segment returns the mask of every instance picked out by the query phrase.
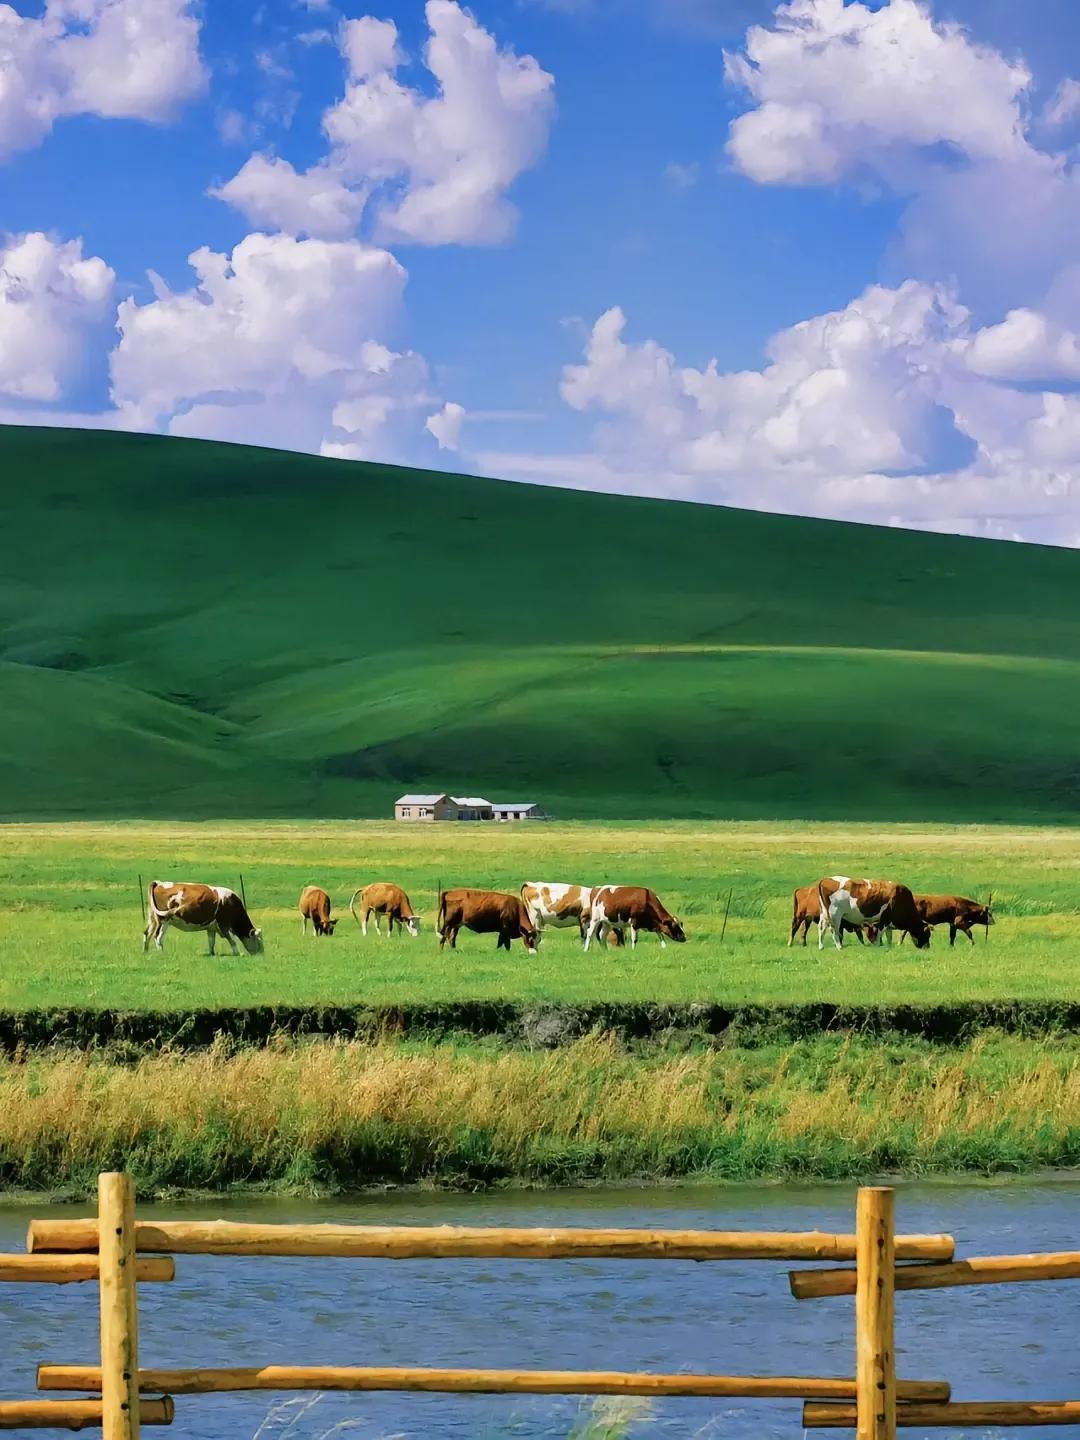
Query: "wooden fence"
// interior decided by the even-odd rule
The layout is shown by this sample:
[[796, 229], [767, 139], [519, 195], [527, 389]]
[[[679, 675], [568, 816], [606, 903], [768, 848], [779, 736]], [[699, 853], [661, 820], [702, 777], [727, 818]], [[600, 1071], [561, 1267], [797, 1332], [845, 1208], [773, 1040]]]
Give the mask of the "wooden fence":
[[[124, 1174], [101, 1175], [97, 1220], [36, 1220], [30, 1224], [27, 1255], [0, 1256], [0, 1281], [53, 1283], [98, 1280], [100, 1298], [100, 1355], [96, 1365], [44, 1364], [38, 1367], [38, 1390], [78, 1392], [92, 1398], [0, 1402], [0, 1428], [101, 1429], [107, 1440], [135, 1440], [142, 1425], [169, 1425], [174, 1417], [174, 1396], [243, 1391], [434, 1391], [446, 1393], [684, 1396], [803, 1399], [805, 1428], [854, 1428], [859, 1440], [895, 1440], [898, 1427], [1080, 1425], [1080, 1402], [954, 1402], [946, 1380], [898, 1380], [895, 1373], [894, 1312], [896, 1290], [1080, 1277], [1080, 1253], [955, 1260], [952, 1236], [895, 1234], [894, 1192], [884, 1187], [859, 1190], [852, 1234], [589, 1229], [533, 1229], [263, 1224], [136, 1220], [132, 1181]], [[733, 1260], [830, 1261], [831, 1267], [792, 1271], [789, 1284], [797, 1300], [855, 1295], [856, 1342], [852, 1377], [732, 1376], [710, 1374], [426, 1368], [377, 1366], [278, 1366], [139, 1370], [137, 1285], [173, 1280], [176, 1254], [411, 1259], [509, 1258], [547, 1260], [582, 1258], [714, 1261]]]

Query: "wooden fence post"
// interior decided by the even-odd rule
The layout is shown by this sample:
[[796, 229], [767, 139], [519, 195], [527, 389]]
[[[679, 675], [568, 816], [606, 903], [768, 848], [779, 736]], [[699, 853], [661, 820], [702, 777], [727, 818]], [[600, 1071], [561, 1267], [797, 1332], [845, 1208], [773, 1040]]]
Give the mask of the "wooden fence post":
[[104, 1440], [137, 1440], [140, 1434], [135, 1247], [134, 1183], [127, 1174], [112, 1172], [99, 1175], [98, 1200], [100, 1320], [103, 1426]]
[[897, 1430], [894, 1325], [895, 1222], [895, 1196], [892, 1188], [869, 1187], [858, 1190], [856, 1218], [856, 1375], [858, 1440], [896, 1440]]

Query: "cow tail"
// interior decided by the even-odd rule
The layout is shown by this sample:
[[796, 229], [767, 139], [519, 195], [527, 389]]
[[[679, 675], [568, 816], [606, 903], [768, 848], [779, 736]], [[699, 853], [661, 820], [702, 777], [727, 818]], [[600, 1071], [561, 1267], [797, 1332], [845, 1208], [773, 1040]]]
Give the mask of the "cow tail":
[[442, 939], [446, 915], [446, 892], [440, 892], [436, 926], [436, 934]]
[[349, 909], [358, 925], [361, 925], [361, 920], [355, 909], [355, 900], [362, 892], [365, 887], [357, 887], [350, 899], [349, 905]]
[[824, 879], [818, 882], [817, 890], [819, 902], [819, 925], [820, 923], [820, 917], [824, 917], [831, 927], [831, 917], [829, 911], [829, 903], [823, 891]]

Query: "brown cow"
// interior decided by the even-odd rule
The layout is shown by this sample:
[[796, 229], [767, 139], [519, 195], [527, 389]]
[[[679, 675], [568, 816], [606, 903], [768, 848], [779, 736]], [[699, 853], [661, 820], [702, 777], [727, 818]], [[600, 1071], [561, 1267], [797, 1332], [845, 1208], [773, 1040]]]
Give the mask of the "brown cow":
[[685, 943], [686, 937], [679, 920], [669, 913], [653, 891], [644, 887], [626, 886], [601, 886], [592, 891], [590, 921], [584, 944], [586, 952], [594, 936], [602, 939], [606, 930], [616, 930], [621, 934], [629, 926], [632, 947], [636, 945], [638, 931], [643, 930], [657, 934], [662, 948], [666, 948], [666, 940], [670, 939], [676, 943]]
[[302, 892], [299, 903], [301, 918], [301, 933], [306, 935], [309, 919], [312, 924], [314, 936], [332, 936], [338, 921], [330, 918], [331, 903], [328, 894], [323, 890], [314, 886], [308, 886]]
[[916, 947], [922, 949], [929, 945], [930, 931], [916, 909], [913, 895], [908, 887], [894, 882], [833, 876], [823, 878], [818, 885], [820, 907], [818, 949], [823, 949], [826, 929], [831, 929], [836, 949], [842, 948], [843, 922], [884, 933], [887, 944], [891, 944], [892, 931], [896, 929], [909, 932]]
[[950, 932], [950, 946], [954, 945], [957, 932], [964, 933], [973, 945], [974, 941], [971, 931], [974, 925], [987, 927], [994, 924], [995, 920], [989, 903], [985, 905], [964, 897], [948, 895], [927, 895], [915, 894], [913, 898], [917, 909], [925, 924], [930, 927], [948, 923]]
[[[362, 934], [366, 937], [368, 920], [374, 912], [376, 933], [381, 935], [379, 920], [384, 914], [387, 918], [387, 935], [392, 935], [395, 922], [400, 929], [407, 928], [412, 936], [418, 936], [420, 929], [421, 919], [413, 910], [409, 898], [402, 888], [390, 882], [376, 882], [356, 890], [350, 900], [350, 911], [361, 926]], [[356, 912], [356, 902], [360, 897], [360, 915]]]
[[497, 948], [510, 949], [512, 940], [521, 938], [531, 956], [537, 953], [537, 929], [521, 897], [501, 892], [467, 888], [444, 891], [440, 895], [437, 926], [441, 950], [448, 940], [452, 949], [456, 947], [457, 934], [462, 926], [481, 934], [498, 933]]
[[[791, 947], [801, 926], [802, 929], [802, 945], [806, 946], [808, 932], [812, 925], [817, 925], [820, 917], [820, 901], [817, 884], [797, 888], [793, 893], [793, 915], [788, 945]], [[841, 929], [845, 933], [854, 933], [861, 944], [865, 944], [862, 928], [843, 920]], [[872, 943], [876, 936], [875, 927], [867, 927], [869, 937]]]
[[208, 934], [209, 954], [214, 955], [217, 937], [221, 937], [228, 942], [234, 955], [238, 954], [236, 943], [237, 938], [250, 955], [262, 954], [264, 947], [261, 930], [254, 927], [240, 898], [230, 889], [199, 884], [153, 881], [148, 888], [148, 919], [144, 934], [144, 954], [152, 941], [161, 951], [166, 930], [171, 925], [182, 931], [204, 931]]

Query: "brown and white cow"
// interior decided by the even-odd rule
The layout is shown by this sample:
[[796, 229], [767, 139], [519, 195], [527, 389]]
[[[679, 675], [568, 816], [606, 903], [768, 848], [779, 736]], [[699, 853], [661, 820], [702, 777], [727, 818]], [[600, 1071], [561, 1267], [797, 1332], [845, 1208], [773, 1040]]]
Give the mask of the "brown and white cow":
[[[792, 946], [801, 926], [802, 929], [802, 945], [806, 947], [808, 931], [811, 927], [818, 924], [821, 911], [821, 906], [817, 883], [798, 888], [793, 893], [793, 913], [788, 946]], [[862, 928], [843, 921], [842, 928], [843, 933], [854, 933], [861, 944], [865, 944]], [[875, 927], [867, 927], [869, 937], [872, 943], [876, 936]]]
[[464, 927], [481, 934], [498, 933], [497, 948], [511, 949], [511, 941], [521, 938], [531, 956], [536, 954], [538, 941], [537, 929], [521, 897], [501, 892], [460, 887], [440, 893], [437, 927], [441, 950], [448, 941], [453, 950], [460, 929]]
[[973, 945], [974, 939], [971, 930], [976, 925], [986, 927], [994, 924], [995, 920], [989, 903], [985, 905], [965, 897], [949, 895], [928, 895], [914, 894], [916, 908], [925, 924], [930, 927], [948, 923], [950, 934], [950, 946], [954, 945], [957, 932], [964, 933]]
[[230, 889], [202, 884], [153, 881], [147, 889], [148, 919], [144, 933], [143, 950], [147, 951], [152, 940], [161, 951], [166, 931], [171, 925], [181, 931], [204, 931], [208, 934], [209, 954], [214, 955], [217, 937], [227, 940], [234, 955], [238, 954], [236, 940], [240, 941], [247, 953], [255, 955], [264, 951], [262, 931], [254, 926], [241, 899]]
[[[350, 901], [350, 911], [361, 926], [362, 934], [366, 937], [369, 917], [374, 913], [376, 934], [381, 935], [380, 917], [387, 916], [387, 935], [392, 935], [395, 922], [400, 930], [407, 928], [411, 936], [418, 936], [420, 929], [421, 919], [413, 910], [408, 896], [402, 888], [392, 882], [375, 882], [355, 891]], [[359, 896], [359, 916], [355, 905]]]
[[884, 935], [887, 944], [891, 944], [892, 930], [900, 930], [909, 933], [916, 948], [922, 949], [929, 945], [930, 931], [916, 909], [913, 895], [908, 887], [894, 882], [834, 876], [822, 878], [818, 885], [820, 907], [818, 949], [823, 949], [826, 930], [831, 930], [836, 949], [842, 948], [843, 922], [859, 928], [872, 928]]
[[[542, 941], [545, 927], [566, 928], [576, 925], [583, 942], [591, 916], [591, 899], [595, 887], [549, 882], [525, 882], [521, 888], [521, 897], [538, 932], [538, 943]], [[607, 938], [616, 945], [624, 944], [621, 932], [611, 930]]]
[[309, 921], [311, 922], [314, 936], [332, 936], [337, 923], [336, 919], [330, 919], [331, 904], [327, 892], [315, 886], [307, 886], [300, 896], [299, 907], [301, 918], [301, 933], [306, 934]]
[[670, 914], [653, 891], [644, 887], [628, 886], [600, 886], [593, 890], [591, 898], [590, 921], [584, 944], [586, 952], [593, 937], [603, 940], [604, 931], [615, 930], [622, 936], [625, 929], [630, 928], [631, 947], [636, 946], [638, 932], [642, 930], [657, 934], [662, 948], [666, 948], [667, 938], [676, 943], [685, 943], [686, 937], [679, 920]]

